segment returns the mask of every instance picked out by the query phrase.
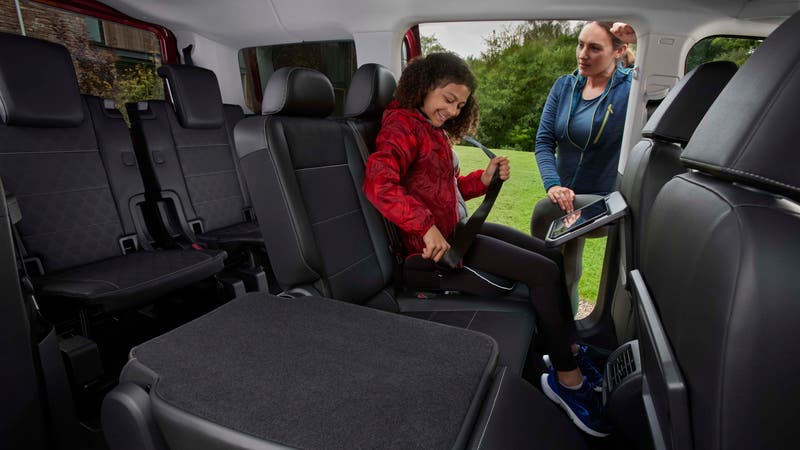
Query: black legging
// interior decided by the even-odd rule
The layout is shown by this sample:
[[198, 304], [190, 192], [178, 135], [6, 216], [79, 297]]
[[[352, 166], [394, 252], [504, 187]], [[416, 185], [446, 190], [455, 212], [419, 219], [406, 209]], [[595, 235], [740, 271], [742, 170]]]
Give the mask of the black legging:
[[[525, 283], [529, 289], [531, 302], [538, 318], [537, 324], [554, 367], [560, 371], [568, 371], [577, 368], [570, 346], [576, 333], [569, 297], [567, 293], [562, 266], [562, 255], [558, 248], [547, 248], [543, 241], [504, 225], [489, 223], [485, 223], [464, 257], [463, 262], [465, 266], [487, 272], [509, 279]], [[441, 287], [468, 293], [479, 293], [486, 290], [482, 281], [464, 268], [446, 273], [441, 280]]]

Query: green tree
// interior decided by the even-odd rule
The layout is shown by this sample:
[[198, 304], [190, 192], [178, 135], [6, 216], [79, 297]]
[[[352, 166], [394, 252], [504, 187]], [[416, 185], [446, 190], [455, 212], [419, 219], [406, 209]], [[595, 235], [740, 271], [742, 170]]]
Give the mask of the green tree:
[[430, 36], [426, 36], [424, 35], [420, 37], [420, 42], [423, 54], [427, 54], [439, 52], [446, 52], [450, 51], [443, 46], [435, 35], [434, 33]]
[[468, 60], [480, 84], [476, 94], [481, 110], [481, 120], [478, 131], [479, 138], [489, 147], [504, 147], [533, 152], [536, 131], [543, 107], [551, 87], [556, 78], [575, 69], [575, 46], [578, 29], [567, 22], [550, 21], [546, 22], [528, 22], [493, 33], [486, 39], [487, 49], [479, 58]]
[[164, 99], [164, 85], [162, 79], [157, 75], [155, 65], [142, 63], [129, 67], [118, 70], [113, 95], [116, 106], [122, 113], [126, 121], [128, 121], [127, 112], [125, 108], [125, 103], [154, 99]]

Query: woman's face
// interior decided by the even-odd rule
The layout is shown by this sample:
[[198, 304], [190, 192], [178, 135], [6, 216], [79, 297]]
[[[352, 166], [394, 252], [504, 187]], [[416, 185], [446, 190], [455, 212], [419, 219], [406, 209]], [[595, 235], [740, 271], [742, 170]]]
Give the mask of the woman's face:
[[434, 127], [442, 127], [447, 120], [458, 116], [463, 108], [471, 93], [467, 85], [450, 83], [443, 86], [435, 88], [428, 92], [423, 102], [422, 111], [432, 123]]
[[616, 59], [620, 57], [626, 46], [614, 51], [612, 40], [607, 31], [602, 27], [596, 23], [588, 23], [582, 30], [579, 36], [576, 51], [577, 62], [580, 75], [587, 77], [602, 76], [610, 76], [613, 72], [616, 66]]

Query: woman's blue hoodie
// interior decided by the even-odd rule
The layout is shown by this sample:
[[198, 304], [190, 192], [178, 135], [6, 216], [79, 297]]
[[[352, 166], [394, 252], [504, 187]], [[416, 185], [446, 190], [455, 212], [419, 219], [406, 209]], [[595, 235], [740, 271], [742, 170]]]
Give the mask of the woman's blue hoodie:
[[568, 121], [586, 82], [586, 78], [579, 75], [577, 69], [573, 74], [561, 76], [554, 84], [548, 96], [537, 132], [535, 147], [535, 155], [542, 179], [546, 190], [557, 185], [571, 188], [577, 194], [607, 194], [613, 190], [616, 178], [628, 99], [631, 83], [631, 70], [618, 67], [612, 76], [595, 109], [589, 141], [586, 145], [576, 145], [567, 137]]

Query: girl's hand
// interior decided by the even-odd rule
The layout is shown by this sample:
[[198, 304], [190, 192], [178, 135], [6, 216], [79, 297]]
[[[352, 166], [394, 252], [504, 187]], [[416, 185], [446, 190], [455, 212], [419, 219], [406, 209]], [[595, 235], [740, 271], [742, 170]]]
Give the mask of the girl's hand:
[[550, 198], [551, 202], [558, 205], [560, 209], [568, 213], [572, 212], [574, 208], [573, 203], [575, 196], [574, 192], [569, 188], [558, 186], [552, 186], [547, 192], [548, 197]]
[[433, 259], [434, 262], [438, 262], [446, 252], [450, 249], [450, 245], [435, 225], [433, 225], [428, 230], [423, 237], [423, 240], [425, 244], [422, 255], [423, 259]]
[[500, 179], [504, 181], [510, 177], [510, 165], [507, 157], [503, 156], [498, 156], [491, 160], [487, 168], [481, 176], [481, 180], [485, 186], [489, 185], [493, 176], [495, 171], [499, 170]]

